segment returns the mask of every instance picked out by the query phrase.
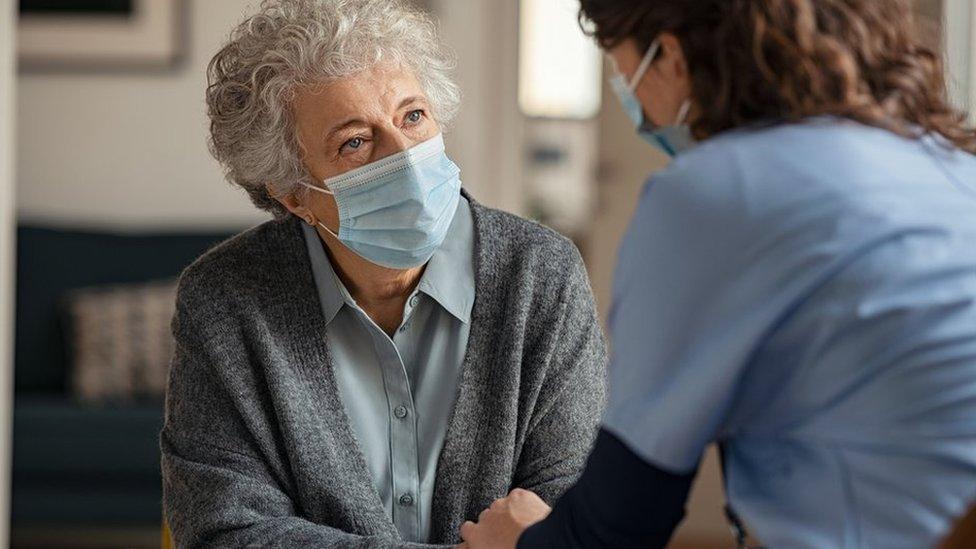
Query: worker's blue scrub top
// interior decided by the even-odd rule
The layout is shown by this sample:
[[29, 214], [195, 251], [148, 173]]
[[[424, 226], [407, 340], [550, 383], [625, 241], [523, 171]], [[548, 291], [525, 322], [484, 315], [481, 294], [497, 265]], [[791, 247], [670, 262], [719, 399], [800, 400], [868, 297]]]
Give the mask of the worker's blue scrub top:
[[651, 464], [674, 473], [693, 471], [706, 445], [715, 440], [725, 443], [728, 498], [754, 535], [771, 547], [929, 547], [976, 496], [976, 157], [941, 146], [935, 139], [913, 140], [851, 122], [819, 118], [804, 123], [734, 131], [714, 137], [682, 155], [648, 182], [620, 252], [610, 324], [613, 355], [610, 371], [610, 405], [603, 426]]

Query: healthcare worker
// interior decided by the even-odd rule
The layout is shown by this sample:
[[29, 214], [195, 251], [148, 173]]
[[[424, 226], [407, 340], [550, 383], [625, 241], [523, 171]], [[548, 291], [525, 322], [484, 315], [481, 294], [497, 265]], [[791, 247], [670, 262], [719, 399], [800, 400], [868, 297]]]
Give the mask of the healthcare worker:
[[716, 441], [722, 450], [729, 514], [741, 543], [793, 548], [932, 547], [976, 497], [976, 156], [976, 134], [947, 102], [940, 58], [920, 43], [906, 0], [582, 0], [582, 17], [620, 70], [614, 85], [643, 137], [675, 159], [646, 184], [619, 255], [611, 317], [610, 404], [585, 473], [551, 510], [530, 492], [517, 489], [460, 530], [469, 548], [661, 547], [681, 520], [688, 491], [706, 446]]

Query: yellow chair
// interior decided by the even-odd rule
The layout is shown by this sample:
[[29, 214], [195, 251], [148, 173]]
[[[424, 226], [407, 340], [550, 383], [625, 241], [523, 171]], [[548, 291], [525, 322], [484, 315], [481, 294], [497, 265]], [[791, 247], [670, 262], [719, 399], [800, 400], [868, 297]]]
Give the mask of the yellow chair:
[[165, 519], [162, 520], [161, 535], [161, 549], [174, 549], [174, 545], [172, 539], [171, 534]]

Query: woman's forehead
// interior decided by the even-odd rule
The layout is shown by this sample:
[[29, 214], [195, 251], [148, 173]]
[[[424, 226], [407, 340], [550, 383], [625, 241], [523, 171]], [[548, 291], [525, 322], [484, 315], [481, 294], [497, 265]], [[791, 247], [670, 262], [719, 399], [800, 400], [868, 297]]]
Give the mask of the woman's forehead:
[[420, 96], [425, 97], [422, 87], [413, 72], [407, 68], [399, 66], [378, 66], [355, 74], [330, 80], [321, 84], [299, 88], [295, 100], [297, 110], [301, 111], [308, 107], [318, 110], [325, 109], [339, 117], [357, 114], [372, 110], [388, 112], [396, 109], [405, 98]]

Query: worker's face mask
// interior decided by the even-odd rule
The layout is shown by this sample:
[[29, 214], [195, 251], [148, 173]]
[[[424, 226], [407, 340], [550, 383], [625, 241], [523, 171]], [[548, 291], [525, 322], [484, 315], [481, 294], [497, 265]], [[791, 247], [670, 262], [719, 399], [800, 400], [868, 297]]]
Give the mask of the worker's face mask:
[[648, 142], [672, 157], [694, 146], [695, 142], [686, 121], [691, 107], [691, 99], [684, 101], [673, 124], [665, 126], [658, 126], [652, 123], [645, 115], [644, 109], [636, 96], [635, 91], [660, 49], [661, 45], [660, 40], [655, 40], [649, 47], [641, 61], [635, 73], [628, 82], [623, 74], [617, 73], [611, 80], [611, 86], [635, 127], [639, 135]]
[[324, 188], [304, 183], [307, 187], [333, 196], [337, 204], [340, 221], [338, 235], [319, 221], [318, 225], [335, 237], [347, 247], [370, 262], [393, 269], [410, 269], [425, 264], [445, 239], [460, 198], [460, 170], [445, 154], [442, 135], [438, 135], [405, 151], [373, 162], [324, 181]]

